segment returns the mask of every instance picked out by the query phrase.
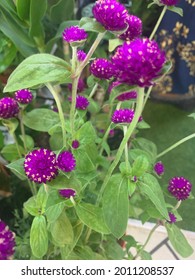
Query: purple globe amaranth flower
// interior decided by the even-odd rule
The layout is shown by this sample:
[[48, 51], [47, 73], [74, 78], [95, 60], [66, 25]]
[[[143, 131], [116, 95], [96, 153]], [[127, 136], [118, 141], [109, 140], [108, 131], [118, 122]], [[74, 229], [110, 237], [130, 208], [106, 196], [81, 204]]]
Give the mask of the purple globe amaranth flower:
[[129, 91], [131, 92], [127, 92], [122, 94], [115, 98], [120, 101], [125, 101], [133, 99], [136, 99], [137, 97], [137, 92], [135, 91]]
[[72, 153], [68, 151], [64, 151], [60, 153], [57, 158], [57, 165], [59, 169], [65, 172], [70, 172], [74, 170], [76, 165], [76, 161]]
[[80, 145], [79, 141], [77, 140], [73, 140], [72, 143], [72, 147], [73, 149], [77, 149]]
[[73, 198], [76, 194], [76, 191], [73, 189], [68, 188], [66, 189], [60, 189], [59, 192], [60, 196], [61, 196], [65, 198], [70, 198], [72, 196]]
[[128, 13], [124, 5], [123, 5], [115, 0], [99, 0], [95, 2], [95, 4], [92, 9], [93, 14], [95, 18], [99, 23], [103, 25], [106, 30], [113, 31], [119, 31], [124, 30], [127, 26], [126, 20]]
[[168, 190], [177, 200], [184, 200], [188, 198], [190, 194], [192, 187], [192, 185], [189, 180], [188, 180], [183, 177], [174, 177], [169, 181]]
[[98, 58], [93, 61], [90, 67], [90, 72], [96, 77], [100, 79], [110, 79], [114, 74], [115, 73], [113, 65], [109, 60], [102, 58]]
[[178, 0], [160, 0], [160, 3], [168, 6], [173, 6], [177, 4], [178, 2]]
[[141, 36], [142, 32], [142, 23], [141, 19], [136, 16], [132, 15], [128, 15], [128, 18], [127, 16], [126, 21], [128, 25], [128, 27], [126, 31], [120, 35], [119, 36], [120, 39], [125, 40], [129, 40], [131, 41]]
[[[77, 89], [78, 94], [79, 93], [83, 91], [84, 91], [84, 90], [86, 86], [85, 81], [81, 78], [79, 78]], [[72, 84], [68, 84], [68, 87], [71, 92], [72, 90]]]
[[169, 215], [170, 220], [168, 221], [170, 224], [175, 223], [177, 219], [175, 215], [172, 213], [170, 212], [168, 213]]
[[17, 116], [19, 112], [19, 106], [17, 102], [12, 98], [8, 97], [3, 97], [5, 98], [0, 99], [0, 118], [7, 119], [12, 118]]
[[33, 96], [31, 92], [32, 91], [30, 91], [27, 89], [20, 89], [22, 90], [18, 90], [17, 93], [16, 91], [14, 96], [16, 101], [22, 104], [28, 104], [33, 100]]
[[[134, 110], [132, 109], [118, 109], [120, 110], [115, 110], [112, 116], [112, 122], [115, 123], [131, 123], [134, 117]], [[141, 121], [141, 117], [140, 116], [139, 121]]]
[[80, 60], [80, 62], [84, 61], [87, 55], [83, 50], [77, 50], [77, 58], [79, 62]]
[[8, 226], [0, 219], [0, 260], [8, 260], [12, 259], [13, 255], [14, 255], [15, 239], [15, 234], [11, 231], [10, 231]]
[[43, 183], [50, 181], [56, 177], [58, 173], [57, 163], [56, 160], [56, 156], [54, 152], [50, 150], [41, 148], [39, 149], [33, 150], [33, 151], [26, 155], [24, 162], [24, 169], [27, 176], [30, 180], [40, 184]]
[[[81, 110], [87, 110], [85, 109], [89, 106], [89, 102], [87, 98], [83, 96], [79, 95], [77, 95], [76, 100], [76, 109]], [[72, 101], [72, 97], [69, 97], [69, 100]]]
[[137, 85], [141, 87], [149, 86], [153, 84], [152, 80], [158, 77], [161, 70], [165, 62], [165, 53], [160, 50], [157, 43], [148, 39], [147, 37], [143, 39], [136, 39], [130, 42], [128, 41], [123, 43], [123, 45], [117, 48], [117, 49], [111, 60], [114, 65], [116, 70], [115, 74], [115, 78], [121, 83], [125, 83], [131, 85]]
[[77, 42], [81, 41], [85, 41], [87, 39], [88, 35], [85, 30], [81, 28], [78, 26], [71, 26], [67, 28], [63, 31], [62, 35], [63, 35], [64, 42], [65, 41], [69, 43]]
[[154, 166], [154, 171], [155, 171], [157, 175], [162, 176], [164, 173], [164, 166], [162, 162], [157, 162]]

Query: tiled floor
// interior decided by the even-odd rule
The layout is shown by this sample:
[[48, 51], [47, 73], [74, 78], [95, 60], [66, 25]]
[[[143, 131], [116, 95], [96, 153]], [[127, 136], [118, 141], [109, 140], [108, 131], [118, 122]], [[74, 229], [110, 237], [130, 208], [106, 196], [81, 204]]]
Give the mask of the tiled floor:
[[[155, 260], [168, 260], [183, 259], [182, 257], [173, 250], [170, 243], [167, 239], [167, 234], [165, 228], [161, 225], [154, 233], [151, 238], [151, 239], [145, 249], [152, 254], [152, 258]], [[143, 226], [140, 221], [136, 220], [130, 219], [128, 224], [128, 228], [127, 233], [131, 235], [138, 241], [142, 244], [145, 242], [150, 231], [153, 228], [154, 224], [150, 223], [145, 223]], [[183, 229], [183, 233], [194, 250], [195, 250], [195, 232], [185, 231]], [[184, 258], [186, 259], [195, 260], [195, 252], [188, 258]]]

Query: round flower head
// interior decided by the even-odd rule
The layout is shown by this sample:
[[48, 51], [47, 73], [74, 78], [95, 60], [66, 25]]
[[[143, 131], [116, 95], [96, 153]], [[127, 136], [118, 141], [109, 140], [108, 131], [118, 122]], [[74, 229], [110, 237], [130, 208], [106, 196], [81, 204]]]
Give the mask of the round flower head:
[[57, 160], [57, 164], [59, 169], [65, 172], [70, 172], [75, 169], [76, 163], [76, 161], [72, 153], [68, 151], [64, 151], [58, 155]]
[[72, 147], [73, 149], [77, 149], [80, 145], [80, 144], [78, 140], [74, 140], [73, 142], [72, 140]]
[[[112, 116], [112, 122], [115, 123], [131, 123], [134, 117], [134, 110], [130, 109], [118, 109], [120, 110], [115, 110]], [[139, 121], [141, 121], [141, 117], [140, 116]]]
[[3, 97], [5, 98], [0, 99], [0, 118], [7, 119], [12, 118], [17, 116], [19, 112], [19, 107], [17, 102], [12, 98], [8, 97]]
[[173, 223], [175, 223], [177, 219], [175, 215], [172, 213], [170, 212], [168, 213], [169, 215], [170, 220], [168, 222], [172, 224]]
[[83, 50], [77, 50], [77, 58], [80, 62], [84, 61], [87, 55]]
[[110, 79], [114, 74], [114, 69], [112, 64], [109, 60], [102, 58], [98, 58], [100, 59], [95, 59], [92, 63], [90, 67], [90, 72], [96, 77], [102, 79]]
[[192, 186], [192, 185], [188, 180], [183, 177], [173, 177], [169, 182], [169, 184], [168, 189], [171, 194], [178, 200], [184, 200], [188, 198], [190, 194]]
[[[89, 106], [89, 102], [87, 98], [83, 96], [79, 95], [77, 95], [76, 100], [76, 109], [81, 110], [87, 110], [85, 109]], [[69, 100], [72, 101], [72, 97], [69, 97]]]
[[160, 176], [164, 174], [164, 164], [163, 166], [162, 162], [157, 162], [154, 166], [154, 170], [156, 173], [156, 174]]
[[30, 180], [40, 184], [45, 183], [53, 179], [57, 176], [58, 172], [56, 160], [56, 156], [54, 152], [50, 150], [41, 148], [41, 149], [34, 150], [28, 154], [25, 158], [24, 165], [24, 169], [26, 174]]
[[15, 101], [16, 99], [19, 103], [23, 104], [27, 104], [31, 102], [33, 98], [33, 96], [31, 92], [27, 89], [22, 89], [16, 92], [15, 93]]
[[67, 189], [60, 189], [59, 192], [60, 196], [61, 196], [65, 198], [70, 198], [72, 196], [73, 198], [76, 194], [76, 191], [73, 189], [69, 189], [71, 188]]
[[121, 4], [115, 0], [98, 0], [93, 7], [92, 11], [95, 18], [99, 23], [103, 25], [106, 30], [113, 31], [119, 31], [124, 30], [127, 26], [126, 20], [128, 13], [125, 7]]
[[8, 226], [2, 221], [0, 219], [0, 260], [7, 260], [12, 259], [14, 253], [15, 241], [15, 234], [11, 231], [10, 231]]
[[177, 4], [178, 2], [178, 0], [160, 0], [160, 3], [168, 6], [173, 6]]
[[[83, 91], [85, 89], [86, 85], [83, 79], [81, 78], [79, 78], [77, 89], [78, 94], [79, 93]], [[68, 84], [68, 87], [71, 92], [72, 90], [72, 84]]]
[[136, 16], [132, 15], [128, 15], [127, 20], [126, 18], [127, 25], [128, 23], [128, 27], [127, 29], [124, 33], [119, 36], [120, 39], [125, 40], [129, 40], [131, 41], [141, 36], [142, 32], [142, 23], [141, 19]]
[[78, 26], [73, 26], [66, 28], [63, 32], [63, 37], [64, 41], [68, 42], [69, 43], [77, 42], [86, 40], [88, 35], [87, 35], [86, 31]]
[[112, 58], [112, 62], [116, 68], [115, 76], [118, 81], [122, 83], [126, 83], [130, 85], [137, 85], [141, 87], [149, 86], [153, 84], [152, 80], [158, 76], [165, 62], [165, 54], [159, 48], [157, 43], [146, 38], [144, 39], [136, 39], [130, 42], [128, 41], [118, 48]]

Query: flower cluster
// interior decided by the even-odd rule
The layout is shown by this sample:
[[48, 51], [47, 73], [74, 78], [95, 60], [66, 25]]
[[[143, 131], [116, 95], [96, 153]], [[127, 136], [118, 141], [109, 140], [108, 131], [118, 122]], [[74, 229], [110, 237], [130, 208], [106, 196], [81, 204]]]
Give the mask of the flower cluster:
[[67, 28], [62, 32], [64, 33], [62, 33], [64, 41], [68, 42], [69, 43], [77, 42], [86, 40], [88, 36], [85, 30], [81, 28], [78, 26], [71, 26]]
[[14, 253], [15, 241], [15, 236], [13, 232], [9, 230], [9, 228], [1, 219], [0, 222], [0, 260], [8, 260], [12, 258]]
[[20, 103], [23, 104], [28, 104], [32, 101], [33, 97], [32, 92], [27, 89], [22, 89], [18, 91], [16, 91], [14, 97], [15, 95], [15, 100]]
[[154, 170], [158, 176], [162, 176], [164, 173], [164, 166], [162, 162], [157, 162], [154, 166]]
[[8, 97], [3, 97], [5, 98], [0, 99], [0, 118], [7, 119], [12, 118], [17, 116], [19, 112], [19, 107], [17, 102], [12, 98]]
[[85, 60], [87, 54], [82, 50], [77, 50], [77, 57], [78, 61], [82, 62], [83, 61]]
[[[81, 110], [87, 110], [85, 109], [89, 106], [89, 102], [87, 98], [83, 96], [79, 95], [77, 95], [76, 98], [76, 109]], [[68, 98], [71, 103], [72, 101], [72, 97], [70, 97]]]
[[[132, 109], [118, 109], [120, 110], [115, 110], [112, 116], [112, 122], [115, 123], [131, 123], [134, 117], [134, 110]], [[142, 119], [142, 117], [140, 117], [139, 120], [140, 122]]]
[[76, 163], [76, 161], [74, 157], [71, 152], [67, 151], [64, 151], [58, 155], [57, 160], [57, 165], [59, 169], [65, 172], [70, 172], [75, 169]]
[[110, 79], [114, 74], [114, 69], [113, 65], [109, 60], [102, 58], [98, 58], [93, 61], [90, 67], [90, 72], [96, 77], [102, 79]]
[[67, 189], [60, 189], [59, 192], [60, 196], [61, 196], [65, 198], [70, 198], [72, 196], [73, 198], [76, 194], [76, 191], [73, 189], [69, 189], [71, 188]]
[[173, 177], [169, 182], [168, 191], [178, 200], [184, 200], [188, 198], [190, 194], [192, 186], [192, 185], [189, 180], [188, 180], [183, 177]]
[[178, 2], [178, 0], [160, 0], [160, 3], [168, 6], [173, 6], [177, 4]]
[[131, 41], [141, 36], [142, 32], [142, 23], [141, 19], [136, 16], [132, 15], [128, 15], [126, 19], [126, 23], [128, 24], [128, 27], [126, 31], [119, 36], [120, 39], [125, 40], [129, 40]]
[[119, 82], [124, 83], [131, 85], [137, 85], [141, 87], [149, 86], [154, 83], [151, 81], [155, 78], [157, 78], [165, 62], [165, 54], [159, 49], [158, 44], [154, 41], [149, 40], [147, 37], [143, 39], [136, 39], [131, 42], [124, 42], [124, 44], [118, 48], [112, 58], [112, 62], [117, 70], [116, 69], [115, 76]]

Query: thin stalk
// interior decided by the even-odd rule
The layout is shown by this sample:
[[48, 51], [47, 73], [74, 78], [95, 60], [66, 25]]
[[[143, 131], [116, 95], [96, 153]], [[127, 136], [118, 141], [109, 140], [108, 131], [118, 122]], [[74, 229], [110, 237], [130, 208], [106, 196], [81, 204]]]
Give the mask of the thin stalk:
[[17, 138], [14, 132], [12, 132], [12, 135], [14, 139], [16, 146], [17, 151], [20, 158], [22, 158], [21, 151], [20, 153], [19, 145], [17, 139]]
[[144, 244], [134, 257], [133, 259], [135, 260], [145, 248], [150, 240], [152, 236], [155, 231], [159, 226], [161, 224], [156, 224], [152, 229], [149, 234]]
[[54, 98], [58, 109], [59, 117], [61, 122], [62, 132], [63, 142], [63, 146], [66, 146], [66, 136], [65, 121], [63, 112], [60, 100], [58, 94], [54, 89], [52, 85], [49, 83], [46, 84], [46, 85], [48, 89], [49, 89], [52, 94]]
[[26, 154], [28, 150], [27, 151], [26, 137], [25, 130], [22, 117], [23, 117], [23, 111], [21, 111], [20, 118], [20, 127], [21, 133], [23, 137], [23, 141], [25, 152]]
[[142, 88], [141, 87], [138, 93], [137, 102], [137, 104], [135, 114], [133, 120], [127, 130], [127, 132], [123, 139], [117, 152], [114, 160], [110, 166], [101, 188], [99, 194], [97, 201], [97, 204], [99, 204], [103, 193], [108, 182], [114, 170], [119, 162], [123, 152], [126, 144], [133, 132], [137, 124], [142, 111], [144, 96], [144, 89]]
[[158, 28], [166, 12], [167, 8], [167, 6], [165, 5], [161, 13], [155, 26], [149, 38], [151, 41], [155, 35]]
[[142, 112], [143, 110], [144, 109], [149, 97], [152, 90], [153, 86], [150, 86], [147, 91], [146, 95], [145, 96], [143, 107]]
[[98, 86], [98, 83], [95, 83], [94, 87], [93, 87], [91, 92], [89, 96], [89, 99], [92, 98], [96, 91]]
[[168, 148], [164, 150], [164, 151], [157, 155], [157, 159], [158, 158], [164, 155], [170, 151], [174, 149], [185, 142], [195, 137], [195, 133], [192, 134], [180, 140]]
[[72, 47], [72, 72], [74, 76], [74, 74], [76, 69], [77, 63], [77, 47]]
[[182, 202], [182, 200], [179, 200], [173, 209], [172, 208], [173, 211], [178, 209], [180, 206]]
[[76, 104], [77, 90], [78, 86], [79, 76], [73, 79], [72, 88], [71, 106], [70, 111], [70, 124], [72, 137], [74, 137], [74, 134], [75, 130], [74, 132], [75, 122], [75, 116]]
[[31, 181], [27, 180], [28, 182], [29, 187], [33, 196], [37, 194], [36, 188], [34, 188], [34, 186]]
[[[128, 170], [129, 169], [129, 165], [128, 150], [128, 141], [125, 145], [125, 157], [126, 169]], [[124, 136], [124, 138], [127, 132], [127, 126], [124, 126], [123, 128]]]

